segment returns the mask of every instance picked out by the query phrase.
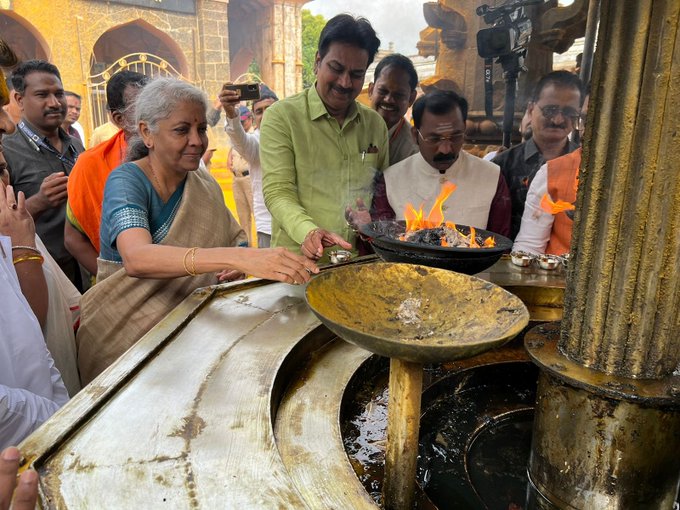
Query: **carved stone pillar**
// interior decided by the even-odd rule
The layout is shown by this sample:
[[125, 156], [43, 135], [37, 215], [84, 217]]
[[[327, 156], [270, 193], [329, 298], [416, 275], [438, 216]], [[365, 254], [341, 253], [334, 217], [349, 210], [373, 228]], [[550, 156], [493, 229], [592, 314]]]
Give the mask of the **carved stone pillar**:
[[264, 61], [269, 63], [271, 67], [267, 69], [262, 69], [263, 79], [281, 97], [289, 96], [302, 90], [301, 25], [301, 14], [302, 4], [301, 0], [284, 0], [275, 2], [270, 8], [270, 19], [269, 28], [271, 32], [270, 38], [271, 46], [263, 45]]
[[676, 0], [603, 0], [583, 163], [580, 174], [571, 263], [565, 299], [565, 313], [561, 328], [540, 326], [525, 337], [528, 350], [541, 370], [529, 472], [532, 484], [529, 507], [610, 508], [672, 508], [680, 475], [680, 376], [673, 374], [680, 364], [680, 174], [677, 163], [680, 153], [680, 3]]
[[228, 1], [222, 0], [203, 0], [197, 13], [197, 29], [194, 33], [194, 47], [200, 48], [200, 55], [194, 55], [194, 63], [200, 68], [193, 71], [202, 79], [198, 84], [208, 95], [211, 101], [216, 97], [222, 85], [229, 78], [229, 61], [228, 20], [227, 11]]

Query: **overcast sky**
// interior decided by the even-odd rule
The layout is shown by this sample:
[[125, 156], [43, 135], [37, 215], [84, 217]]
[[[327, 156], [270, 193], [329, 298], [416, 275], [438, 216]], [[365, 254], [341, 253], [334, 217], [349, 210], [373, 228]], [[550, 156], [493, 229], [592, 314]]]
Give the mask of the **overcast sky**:
[[320, 14], [328, 19], [339, 13], [348, 13], [362, 16], [368, 19], [376, 31], [380, 40], [382, 49], [387, 49], [389, 42], [393, 42], [395, 46], [395, 51], [408, 55], [413, 55], [417, 53], [416, 44], [419, 39], [419, 32], [427, 27], [423, 13], [424, 0], [313, 0], [303, 6], [314, 14]]

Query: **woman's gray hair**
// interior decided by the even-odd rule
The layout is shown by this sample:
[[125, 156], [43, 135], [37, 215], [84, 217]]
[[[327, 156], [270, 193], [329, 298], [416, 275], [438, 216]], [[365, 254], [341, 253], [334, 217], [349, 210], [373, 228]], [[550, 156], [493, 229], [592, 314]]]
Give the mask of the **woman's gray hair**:
[[135, 127], [134, 134], [129, 141], [126, 161], [134, 161], [146, 157], [149, 153], [149, 149], [145, 145], [138, 131], [139, 122], [145, 121], [152, 133], [158, 132], [158, 122], [168, 118], [178, 105], [184, 103], [192, 103], [200, 106], [203, 111], [207, 111], [208, 103], [205, 93], [188, 83], [174, 78], [156, 78], [143, 88], [135, 100]]

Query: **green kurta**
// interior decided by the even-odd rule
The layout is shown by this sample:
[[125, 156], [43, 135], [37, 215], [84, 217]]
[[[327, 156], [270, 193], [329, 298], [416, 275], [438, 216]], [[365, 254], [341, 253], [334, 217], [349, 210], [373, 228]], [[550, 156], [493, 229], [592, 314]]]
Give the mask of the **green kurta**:
[[318, 227], [338, 233], [354, 245], [355, 236], [346, 223], [344, 213], [346, 206], [355, 204], [357, 198], [362, 198], [368, 208], [372, 203], [374, 175], [388, 166], [388, 137], [384, 121], [376, 112], [356, 102], [341, 127], [327, 111], [314, 86], [296, 95], [273, 104], [266, 112], [261, 129], [260, 156], [263, 173], [263, 189], [265, 202], [272, 216], [272, 246], [282, 246], [297, 251], [309, 231]]

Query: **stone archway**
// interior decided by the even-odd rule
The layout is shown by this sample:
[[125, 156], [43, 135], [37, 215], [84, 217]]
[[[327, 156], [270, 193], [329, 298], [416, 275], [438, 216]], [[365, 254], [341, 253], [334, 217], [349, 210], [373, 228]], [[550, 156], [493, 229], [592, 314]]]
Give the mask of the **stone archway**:
[[92, 75], [102, 71], [126, 55], [143, 52], [154, 55], [165, 61], [182, 75], [187, 77], [189, 67], [185, 56], [181, 48], [170, 36], [154, 27], [146, 21], [138, 19], [112, 28], [103, 33], [94, 45], [90, 63], [90, 74]]
[[37, 59], [46, 60], [50, 60], [51, 52], [46, 41], [33, 25], [25, 19], [12, 11], [6, 10], [0, 10], [0, 34], [2, 34], [3, 39], [7, 41], [21, 60]]
[[185, 80], [188, 73], [188, 65], [183, 52], [174, 40], [164, 33], [142, 20], [136, 20], [111, 28], [100, 36], [94, 46], [90, 61], [90, 72], [87, 80], [87, 84], [91, 107], [92, 126], [96, 127], [105, 123], [108, 119], [105, 90], [106, 83], [112, 75], [122, 70], [132, 70], [151, 77], [162, 76], [174, 76]]

